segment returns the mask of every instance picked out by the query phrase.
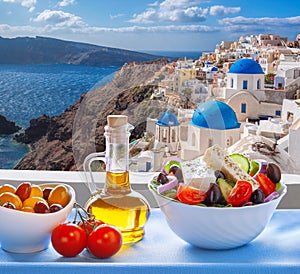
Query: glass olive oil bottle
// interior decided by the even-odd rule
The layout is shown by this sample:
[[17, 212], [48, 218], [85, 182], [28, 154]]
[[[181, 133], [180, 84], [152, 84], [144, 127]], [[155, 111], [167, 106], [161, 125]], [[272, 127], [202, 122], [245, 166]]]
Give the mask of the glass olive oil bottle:
[[[114, 225], [119, 228], [122, 234], [123, 244], [132, 244], [142, 239], [144, 235], [144, 228], [150, 213], [150, 207], [147, 201], [142, 195], [131, 188], [129, 177], [129, 141], [130, 131], [133, 127], [128, 122], [128, 117], [124, 115], [111, 115], [107, 117], [108, 124], [105, 127], [106, 149], [105, 157], [106, 169], [106, 176], [104, 187], [102, 190], [95, 191], [87, 202], [85, 206], [88, 212], [92, 214], [98, 219], [108, 224]], [[99, 159], [99, 157], [90, 158], [89, 164], [95, 159]]]

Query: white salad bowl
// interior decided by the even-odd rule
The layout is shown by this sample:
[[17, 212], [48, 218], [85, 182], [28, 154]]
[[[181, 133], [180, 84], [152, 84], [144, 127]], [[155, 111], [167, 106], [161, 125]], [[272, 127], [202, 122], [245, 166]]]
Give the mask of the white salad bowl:
[[258, 236], [266, 227], [279, 203], [288, 190], [284, 183], [279, 191], [279, 197], [268, 202], [256, 205], [237, 207], [205, 207], [194, 205], [190, 205], [182, 203], [162, 195], [153, 190], [149, 182], [148, 187], [153, 194], [170, 228], [176, 235], [188, 243], [201, 248], [210, 249], [229, 249], [242, 246], [250, 242]]
[[[68, 217], [72, 209], [75, 202], [75, 191], [70, 185], [58, 183], [61, 185], [65, 185], [68, 189], [70, 196], [70, 201], [64, 208], [57, 212], [41, 214], [21, 211], [19, 210], [15, 210], [0, 206], [0, 217], [1, 221], [0, 230], [0, 244], [2, 249], [9, 252], [20, 253], [28, 253], [37, 252], [45, 249], [49, 246], [52, 231], [57, 225], [64, 222]], [[59, 184], [40, 184], [41, 188], [50, 187], [54, 187]]]

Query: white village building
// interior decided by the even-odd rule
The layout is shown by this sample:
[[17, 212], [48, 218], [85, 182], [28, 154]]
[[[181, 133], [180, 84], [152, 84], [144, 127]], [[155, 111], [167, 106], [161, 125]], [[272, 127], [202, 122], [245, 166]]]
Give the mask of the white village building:
[[[207, 148], [214, 144], [218, 144], [222, 147], [226, 148], [231, 146], [239, 140], [244, 129], [241, 124], [249, 125], [248, 121], [252, 119], [259, 121], [259, 127], [251, 124], [254, 128], [253, 133], [262, 135], [268, 137], [282, 137], [277, 143], [288, 151], [293, 158], [300, 160], [300, 148], [297, 143], [300, 138], [300, 100], [286, 100], [290, 86], [285, 86], [289, 83], [294, 85], [290, 93], [294, 96], [299, 88], [298, 80], [300, 80], [298, 68], [286, 66], [286, 73], [279, 72], [277, 84], [283, 79], [282, 84], [277, 86], [277, 88], [267, 89], [264, 88], [264, 79], [265, 75], [261, 67], [255, 60], [244, 58], [236, 61], [230, 68], [224, 80], [224, 85], [213, 85], [209, 87], [209, 96], [212, 100], [199, 105], [190, 119], [191, 115], [187, 115], [189, 119], [177, 119], [176, 115], [169, 111], [163, 113], [155, 124], [155, 144], [152, 151], [154, 156], [153, 165], [153, 170], [160, 167], [164, 157], [167, 155], [177, 155], [185, 160], [190, 160], [200, 156], [204, 153]], [[181, 109], [180, 117], [184, 116]], [[153, 118], [151, 122], [153, 125]]]
[[232, 108], [226, 103], [216, 100], [211, 100], [199, 105], [195, 111], [193, 116], [190, 122], [184, 126], [180, 127], [181, 139], [180, 137], [181, 151], [180, 157], [185, 160], [191, 160], [203, 155], [207, 148], [215, 144], [217, 144], [224, 148], [226, 148], [232, 145], [240, 139], [240, 124], [237, 119], [236, 115]]
[[281, 113], [282, 102], [285, 97], [285, 93], [281, 90], [269, 89], [264, 89], [264, 79], [265, 75], [260, 65], [254, 60], [246, 58], [242, 58], [233, 63], [228, 72], [226, 78], [226, 87], [217, 87], [211, 86], [210, 91], [209, 90], [210, 96], [223, 101], [232, 107], [236, 114], [239, 122], [245, 122], [249, 119], [259, 119], [270, 116], [271, 117], [280, 117]]
[[[203, 155], [207, 148], [215, 144], [218, 144], [222, 147], [226, 148], [232, 145], [240, 139], [240, 125], [232, 108], [224, 102], [213, 100], [199, 105], [193, 114], [192, 118], [181, 123], [177, 119], [176, 115], [169, 110], [163, 113], [155, 123], [155, 139], [154, 146], [152, 150], [153, 154], [153, 170], [158, 170], [165, 158], [171, 155], [176, 155], [185, 160], [191, 160]], [[153, 125], [154, 119], [148, 119], [146, 123], [150, 123], [146, 127], [153, 130]]]

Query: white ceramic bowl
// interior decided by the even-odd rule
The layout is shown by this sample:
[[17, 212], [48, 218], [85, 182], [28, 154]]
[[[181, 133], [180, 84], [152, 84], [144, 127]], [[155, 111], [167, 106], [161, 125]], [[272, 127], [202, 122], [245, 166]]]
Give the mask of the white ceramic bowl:
[[[48, 246], [50, 241], [52, 230], [59, 224], [64, 222], [68, 217], [72, 210], [75, 199], [75, 191], [71, 186], [64, 184], [68, 189], [71, 196], [69, 203], [61, 210], [54, 213], [39, 214], [9, 209], [4, 207], [0, 207], [0, 218], [1, 222], [0, 227], [0, 240], [1, 248], [8, 252], [23, 253], [28, 253], [37, 252], [46, 249]], [[42, 189], [46, 187], [53, 187], [59, 184], [41, 184]]]
[[269, 202], [252, 206], [219, 208], [215, 207], [204, 207], [184, 204], [165, 197], [152, 190], [149, 183], [149, 188], [157, 201], [162, 211], [169, 226], [175, 234], [185, 241], [197, 247], [208, 249], [229, 249], [239, 247], [248, 243], [254, 239], [265, 229], [281, 199], [286, 193], [287, 189], [286, 184], [282, 186], [279, 197]]

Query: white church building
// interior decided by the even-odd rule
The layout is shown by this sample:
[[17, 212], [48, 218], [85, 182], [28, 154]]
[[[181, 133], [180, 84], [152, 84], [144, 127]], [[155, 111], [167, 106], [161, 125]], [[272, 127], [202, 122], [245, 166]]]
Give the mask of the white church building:
[[185, 160], [191, 160], [204, 154], [207, 148], [215, 144], [219, 145], [222, 147], [226, 148], [232, 145], [240, 139], [240, 124], [233, 109], [227, 104], [221, 101], [215, 100], [211, 100], [199, 105], [195, 111], [191, 121], [184, 127], [180, 127], [181, 137], [185, 136], [185, 138], [180, 138], [181, 150], [180, 157]]
[[223, 101], [232, 107], [237, 116], [238, 121], [245, 122], [250, 118], [257, 119], [268, 116], [273, 117], [280, 117], [281, 114], [282, 102], [285, 97], [285, 93], [281, 90], [269, 89], [270, 90], [264, 88], [264, 73], [260, 65], [254, 60], [246, 58], [242, 58], [232, 64], [227, 74], [225, 87], [211, 87], [210, 92], [210, 96]]
[[[152, 150], [154, 156], [153, 163], [153, 170], [156, 170], [160, 168], [164, 157], [172, 155], [176, 155], [185, 160], [191, 160], [203, 155], [207, 148], [215, 144], [219, 145], [222, 147], [226, 148], [232, 145], [240, 139], [240, 124], [237, 120], [235, 113], [231, 107], [222, 101], [212, 100], [201, 104], [195, 109], [191, 120], [180, 123], [177, 118], [176, 115], [169, 110], [163, 113], [155, 123], [155, 139], [154, 146]], [[146, 121], [153, 124], [154, 120], [150, 119]], [[147, 125], [147, 128], [153, 128], [153, 126]]]

